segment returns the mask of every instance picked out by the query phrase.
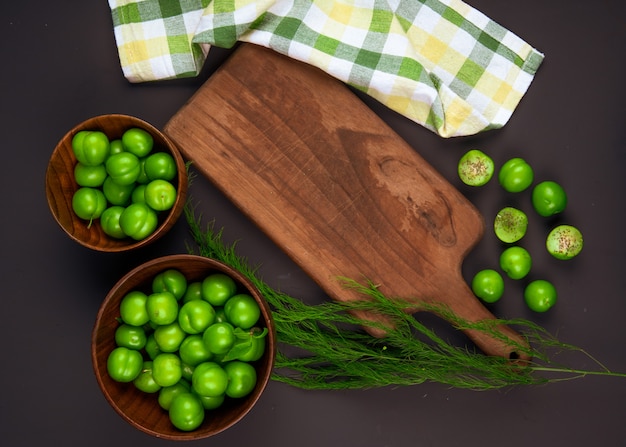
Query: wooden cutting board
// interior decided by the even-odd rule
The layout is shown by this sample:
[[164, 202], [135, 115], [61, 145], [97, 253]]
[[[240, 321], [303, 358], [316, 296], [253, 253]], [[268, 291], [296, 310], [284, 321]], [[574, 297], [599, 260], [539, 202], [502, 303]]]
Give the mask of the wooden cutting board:
[[[461, 263], [482, 236], [485, 227], [481, 215], [463, 196], [343, 84], [319, 69], [255, 45], [242, 44], [165, 126], [165, 131], [188, 159], [253, 221], [335, 300], [345, 301], [365, 298], [343, 286], [337, 277], [372, 280], [386, 296], [410, 300], [416, 306], [406, 311], [416, 311], [423, 302], [447, 304], [458, 316], [473, 321], [495, 318], [474, 296], [461, 275]], [[507, 341], [468, 330], [467, 335], [487, 354], [513, 358], [518, 357]], [[522, 337], [508, 327], [500, 325], [499, 330], [510, 339], [523, 343]], [[367, 318], [382, 319], [377, 315], [363, 315]]]

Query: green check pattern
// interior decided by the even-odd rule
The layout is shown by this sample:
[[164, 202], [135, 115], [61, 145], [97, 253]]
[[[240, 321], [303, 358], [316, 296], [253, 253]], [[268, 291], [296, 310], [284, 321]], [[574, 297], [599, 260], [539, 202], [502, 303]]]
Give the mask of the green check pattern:
[[372, 96], [390, 108], [444, 137], [469, 135], [503, 126], [509, 119], [533, 80], [544, 56], [516, 35], [460, 0], [190, 0], [109, 0], [123, 75], [132, 83], [198, 75], [211, 46], [229, 48], [239, 41], [260, 45], [322, 69], [336, 78]]

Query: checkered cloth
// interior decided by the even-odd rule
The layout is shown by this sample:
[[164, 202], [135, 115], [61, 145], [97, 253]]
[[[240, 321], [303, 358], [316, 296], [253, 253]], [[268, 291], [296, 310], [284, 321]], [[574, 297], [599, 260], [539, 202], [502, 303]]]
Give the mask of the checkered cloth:
[[109, 0], [120, 60], [124, 75], [132, 83], [198, 75], [211, 46], [230, 48], [238, 41], [258, 44], [320, 68], [336, 78], [368, 94], [392, 109], [444, 137], [468, 135], [504, 126], [529, 87], [544, 56], [519, 37], [460, 0]]

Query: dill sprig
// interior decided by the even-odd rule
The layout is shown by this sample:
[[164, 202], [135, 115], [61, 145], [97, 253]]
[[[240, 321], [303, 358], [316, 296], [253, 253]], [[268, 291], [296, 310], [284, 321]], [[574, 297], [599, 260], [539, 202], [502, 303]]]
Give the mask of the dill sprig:
[[[384, 296], [371, 281], [362, 283], [350, 278], [337, 278], [343, 286], [359, 292], [368, 299], [351, 302], [330, 301], [315, 305], [310, 305], [273, 288], [258, 277], [258, 269], [250, 266], [247, 259], [236, 254], [236, 243], [228, 245], [223, 242], [222, 230], [215, 230], [213, 222], [204, 227], [189, 201], [184, 212], [193, 238], [198, 247], [187, 246], [190, 252], [219, 260], [241, 272], [257, 287], [271, 307], [278, 344], [272, 379], [304, 389], [360, 389], [412, 385], [428, 382], [438, 382], [452, 387], [479, 390], [495, 389], [518, 385], [531, 385], [578, 378], [590, 375], [626, 377], [626, 374], [611, 372], [581, 348], [561, 342], [535, 323], [522, 319], [469, 322], [458, 317], [448, 308], [434, 305], [424, 309], [442, 317], [458, 329], [470, 329], [482, 331], [494, 337], [503, 337], [496, 327], [502, 325], [515, 326], [524, 336], [531, 347], [519, 345], [512, 347], [534, 358], [531, 362], [515, 362], [496, 356], [487, 356], [466, 346], [457, 346], [442, 338], [418, 319], [402, 310], [410, 306]], [[583, 354], [599, 367], [599, 371], [587, 371], [554, 364], [550, 352], [570, 351]], [[357, 317], [362, 311], [379, 313], [390, 318], [392, 327]], [[371, 337], [363, 327], [385, 330], [384, 338]], [[550, 373], [547, 377], [538, 373]]]

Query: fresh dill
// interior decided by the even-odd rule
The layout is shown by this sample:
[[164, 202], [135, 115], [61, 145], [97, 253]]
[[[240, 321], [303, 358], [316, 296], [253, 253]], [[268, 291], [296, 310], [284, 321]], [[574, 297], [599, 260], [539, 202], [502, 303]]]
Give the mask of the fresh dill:
[[[514, 346], [532, 357], [533, 361], [521, 363], [495, 356], [488, 356], [466, 346], [458, 346], [443, 339], [414, 316], [403, 311], [402, 304], [385, 296], [370, 282], [361, 283], [349, 278], [336, 278], [347, 288], [352, 288], [368, 299], [344, 303], [332, 301], [311, 305], [274, 289], [258, 277], [258, 269], [250, 266], [247, 259], [236, 254], [236, 244], [227, 245], [223, 242], [222, 231], [215, 229], [212, 223], [203, 226], [201, 216], [196, 215], [194, 207], [188, 202], [184, 212], [196, 247], [188, 246], [189, 252], [216, 259], [238, 270], [255, 285], [271, 307], [277, 339], [277, 351], [272, 379], [304, 389], [359, 389], [411, 385], [427, 382], [436, 382], [457, 388], [480, 390], [496, 389], [518, 385], [534, 385], [595, 375], [626, 377], [626, 374], [610, 371], [580, 348], [559, 341], [538, 325], [525, 319], [467, 322], [457, 317], [448, 309], [437, 306], [427, 309], [442, 316], [458, 329], [470, 329], [484, 331], [492, 336], [499, 336], [496, 325], [514, 325], [532, 346]], [[555, 364], [548, 352], [568, 351], [582, 353], [599, 367], [598, 371], [586, 371]], [[361, 320], [356, 315], [363, 311], [379, 313], [389, 317], [394, 327], [381, 327], [379, 323]], [[366, 327], [385, 330], [386, 336], [382, 338], [373, 337], [361, 328]]]

